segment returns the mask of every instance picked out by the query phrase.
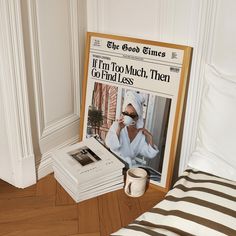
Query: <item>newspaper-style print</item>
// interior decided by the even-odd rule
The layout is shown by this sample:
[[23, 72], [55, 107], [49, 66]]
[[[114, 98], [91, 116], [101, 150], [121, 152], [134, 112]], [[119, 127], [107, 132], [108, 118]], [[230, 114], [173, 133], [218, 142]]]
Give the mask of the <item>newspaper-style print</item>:
[[105, 146], [118, 156], [130, 167], [140, 166], [146, 169], [149, 173], [151, 182], [156, 183], [161, 186], [165, 186], [174, 122], [180, 82], [184, 55], [184, 50], [176, 48], [167, 47], [156, 44], [147, 44], [140, 42], [118, 39], [95, 36], [91, 36], [90, 42], [87, 75], [86, 95], [84, 117], [83, 138], [87, 138], [98, 134]]

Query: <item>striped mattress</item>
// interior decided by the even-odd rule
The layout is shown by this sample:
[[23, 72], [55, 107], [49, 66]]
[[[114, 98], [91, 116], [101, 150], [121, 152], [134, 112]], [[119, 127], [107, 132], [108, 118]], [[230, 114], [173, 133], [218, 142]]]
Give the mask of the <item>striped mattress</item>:
[[236, 182], [220, 178], [207, 173], [191, 169], [185, 171], [175, 184], [173, 189], [169, 191], [164, 200], [159, 203], [149, 211], [144, 213], [133, 222], [127, 226], [112, 234], [114, 236], [145, 236], [150, 235], [154, 236], [173, 235], [189, 236], [193, 235], [206, 236], [220, 236], [225, 235], [236, 236]]

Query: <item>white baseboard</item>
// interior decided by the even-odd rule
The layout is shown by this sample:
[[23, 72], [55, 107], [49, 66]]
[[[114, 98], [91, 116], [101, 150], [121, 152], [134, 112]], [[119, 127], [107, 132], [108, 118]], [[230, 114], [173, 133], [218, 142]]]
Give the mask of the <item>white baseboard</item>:
[[36, 162], [36, 168], [37, 178], [38, 180], [53, 172], [52, 161], [52, 153], [56, 151], [57, 150], [62, 148], [73, 144], [78, 142], [79, 140], [79, 136], [76, 136], [68, 140], [60, 145], [59, 145], [53, 149], [43, 155], [42, 156], [38, 162]]
[[32, 169], [32, 166], [35, 165], [35, 160], [34, 155], [33, 155], [23, 158], [16, 160], [15, 159], [14, 169], [15, 167], [14, 178], [15, 180], [14, 185], [17, 187], [21, 188], [25, 188], [32, 185], [36, 183], [36, 180], [35, 169]]

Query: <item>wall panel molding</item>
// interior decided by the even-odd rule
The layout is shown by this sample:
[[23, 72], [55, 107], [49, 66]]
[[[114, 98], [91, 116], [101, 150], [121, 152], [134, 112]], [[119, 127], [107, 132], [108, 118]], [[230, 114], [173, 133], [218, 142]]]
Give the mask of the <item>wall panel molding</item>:
[[211, 63], [212, 51], [212, 43], [213, 35], [215, 24], [218, 1], [217, 0], [205, 1], [202, 0], [200, 8], [197, 35], [196, 43], [195, 43], [193, 51], [193, 58], [191, 72], [191, 78], [189, 86], [187, 106], [186, 109], [185, 122], [183, 136], [181, 152], [179, 170], [179, 174], [181, 174], [187, 166], [189, 158], [196, 147], [197, 135], [198, 129], [197, 131], [199, 117], [200, 107], [204, 77], [204, 67], [206, 63]]
[[[71, 59], [70, 57], [71, 73], [70, 77], [72, 85], [71, 90], [73, 94], [73, 110], [71, 114], [65, 114], [59, 118], [55, 120], [48, 122], [45, 112], [45, 98], [43, 92], [42, 70], [40, 50], [39, 32], [37, 6], [37, 0], [28, 1], [29, 11], [30, 33], [31, 37], [32, 49], [33, 75], [35, 95], [36, 107], [37, 124], [39, 133], [38, 132], [39, 139], [45, 138], [61, 128], [69, 125], [79, 119], [79, 108], [80, 100], [79, 93], [80, 95], [79, 69], [78, 30], [78, 10], [77, 1], [72, 0], [68, 1], [68, 8], [70, 17], [68, 26], [70, 34], [70, 42], [69, 40], [70, 47], [70, 51]], [[55, 83], [55, 90], [57, 85]]]
[[1, 78], [0, 85], [3, 101], [3, 106], [5, 119], [6, 123], [7, 137], [10, 153], [10, 157], [5, 158], [11, 158], [11, 167], [6, 167], [11, 169], [13, 176], [13, 184], [18, 187], [26, 187], [36, 182], [35, 168], [35, 164], [32, 141], [31, 130], [28, 96], [27, 82], [23, 38], [22, 28], [21, 5], [21, 1], [19, 0], [0, 1], [0, 14], [1, 18], [0, 22], [1, 30]]
[[[59, 148], [72, 144], [78, 140], [79, 134], [79, 122], [81, 94], [81, 77], [83, 77], [83, 68], [85, 40], [85, 32], [87, 31], [86, 22], [86, 1], [68, 0], [57, 1], [53, 0], [49, 3], [46, 1], [32, 0], [28, 0], [26, 6], [26, 10], [28, 25], [28, 36], [31, 48], [28, 58], [28, 67], [31, 67], [32, 80], [31, 85], [32, 95], [35, 101], [31, 105], [31, 111], [34, 122], [36, 136], [34, 141], [36, 148], [36, 165], [38, 179], [52, 172], [52, 162], [51, 158], [52, 152]], [[50, 9], [53, 9], [53, 17], [50, 17]], [[54, 61], [48, 60], [45, 55], [56, 60]], [[60, 95], [57, 91], [61, 91], [63, 97], [60, 99]], [[45, 49], [50, 45], [49, 52]], [[61, 25], [57, 28], [58, 23], [59, 20]], [[58, 95], [61, 102], [57, 102]], [[53, 111], [55, 105], [56, 113]], [[56, 70], [59, 69], [60, 75]], [[55, 86], [55, 95], [53, 92]]]
[[[70, 3], [71, 20], [70, 18], [71, 25], [70, 23], [71, 29], [71, 39], [72, 37], [71, 44], [72, 66], [72, 81], [73, 86], [72, 88], [74, 96], [73, 100], [74, 102], [74, 111], [73, 116], [74, 114], [77, 120], [80, 113], [80, 100], [81, 102], [80, 95], [80, 84], [81, 80], [79, 79], [84, 75], [81, 73], [82, 67], [84, 65], [81, 64], [82, 60], [81, 56], [84, 54], [80, 55], [81, 51], [81, 43], [83, 47], [84, 45], [83, 43], [79, 41], [79, 39], [80, 33], [84, 38], [85, 36], [84, 32], [81, 32], [81, 26], [79, 17], [81, 12], [79, 9], [81, 7], [83, 10], [82, 2], [84, 1], [80, 1], [80, 5], [79, 4], [77, 0], [71, 0]], [[82, 18], [81, 16], [81, 22], [82, 20], [83, 16]], [[82, 37], [80, 38], [82, 42]]]
[[79, 137], [78, 136], [67, 140], [67, 141], [55, 147], [48, 152], [44, 153], [41, 158], [40, 160], [37, 160], [36, 165], [38, 170], [37, 173], [37, 178], [40, 179], [45, 176], [53, 172], [52, 159], [53, 152], [54, 152], [57, 150], [73, 144], [79, 141]]
[[29, 11], [29, 23], [30, 27], [31, 47], [32, 64], [33, 68], [32, 71], [33, 75], [35, 96], [37, 121], [38, 133], [39, 138], [42, 136], [44, 128], [45, 128], [45, 124], [43, 104], [42, 79], [41, 81], [41, 67], [39, 58], [40, 58], [39, 48], [39, 44], [38, 29], [36, 4], [35, 0], [31, 1], [28, 1]]

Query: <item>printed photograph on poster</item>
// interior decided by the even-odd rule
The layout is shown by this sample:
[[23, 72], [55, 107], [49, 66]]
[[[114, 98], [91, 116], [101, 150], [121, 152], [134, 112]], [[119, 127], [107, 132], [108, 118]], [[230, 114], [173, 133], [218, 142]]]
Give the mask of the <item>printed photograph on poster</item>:
[[88, 33], [86, 57], [85, 75], [83, 87], [83, 102], [80, 129], [81, 140], [97, 135], [107, 149], [108, 149], [124, 162], [128, 168], [135, 167], [141, 167], [147, 170], [151, 182], [164, 188], [170, 186], [167, 182], [170, 178], [175, 155], [183, 106], [183, 101], [186, 88], [187, 75], [191, 50], [189, 47], [136, 39], [117, 36], [94, 33]]
[[87, 123], [86, 138], [97, 135], [103, 140], [108, 148], [128, 164], [129, 167], [140, 166], [147, 168], [151, 175], [151, 179], [160, 180], [165, 147], [171, 101], [171, 99], [138, 91], [122, 88], [115, 86], [95, 82], [94, 85], [92, 101], [89, 107]]
[[83, 147], [75, 150], [72, 150], [74, 151], [67, 153], [71, 156], [76, 160], [78, 161], [80, 165], [84, 166], [101, 160], [102, 159], [98, 156], [90, 149], [86, 146]]

